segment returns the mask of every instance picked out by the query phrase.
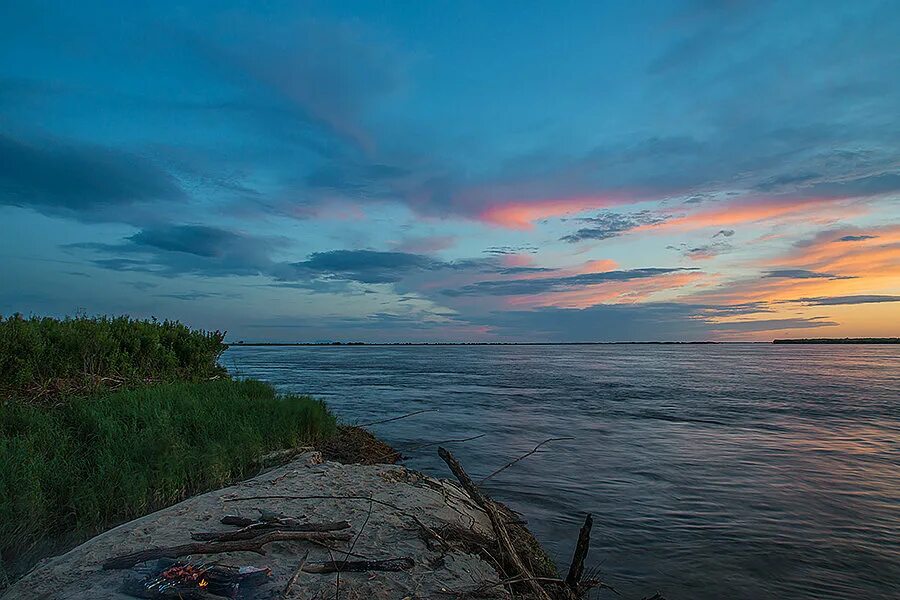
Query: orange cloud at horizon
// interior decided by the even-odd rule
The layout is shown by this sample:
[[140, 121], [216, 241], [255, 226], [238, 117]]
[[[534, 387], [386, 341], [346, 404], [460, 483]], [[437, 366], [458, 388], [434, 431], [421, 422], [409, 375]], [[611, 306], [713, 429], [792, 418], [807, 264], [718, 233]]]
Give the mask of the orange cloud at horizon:
[[705, 275], [699, 272], [683, 272], [681, 273], [670, 273], [641, 279], [624, 281], [609, 281], [577, 289], [510, 298], [506, 303], [510, 306], [519, 308], [526, 307], [587, 308], [598, 304], [611, 302], [620, 303], [636, 303], [646, 301], [655, 294], [679, 289], [697, 282]]
[[866, 208], [859, 204], [847, 204], [845, 198], [805, 198], [803, 199], [740, 200], [714, 206], [687, 214], [673, 217], [658, 223], [642, 225], [632, 231], [640, 231], [675, 229], [685, 231], [700, 229], [708, 227], [725, 227], [770, 220], [775, 218], [790, 219], [801, 219], [814, 222], [857, 216], [866, 212]]
[[[803, 298], [819, 298], [872, 295], [900, 296], [900, 225], [890, 225], [881, 227], [835, 229], [819, 233], [812, 239], [797, 245], [784, 255], [755, 263], [763, 272], [789, 268], [814, 273], [819, 277], [768, 277], [748, 278], [692, 295], [695, 301], [727, 305], [754, 302], [766, 303], [776, 317], [826, 317], [837, 322], [837, 326], [808, 330], [803, 336], [900, 336], [900, 302], [870, 303], [839, 305], [796, 302]], [[747, 333], [745, 339], [766, 339], [762, 333]], [[738, 317], [723, 317], [715, 321], [726, 323]]]

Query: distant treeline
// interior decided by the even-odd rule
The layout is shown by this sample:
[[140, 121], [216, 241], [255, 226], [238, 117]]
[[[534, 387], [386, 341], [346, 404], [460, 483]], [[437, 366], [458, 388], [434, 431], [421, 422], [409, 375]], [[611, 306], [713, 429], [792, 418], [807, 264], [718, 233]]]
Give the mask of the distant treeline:
[[900, 338], [809, 338], [785, 339], [775, 339], [772, 343], [779, 344], [896, 344], [900, 343]]
[[246, 342], [240, 341], [226, 345], [230, 346], [246, 346], [251, 347], [270, 346], [546, 346], [615, 345], [695, 345], [718, 344], [721, 342], [709, 341], [647, 341], [625, 342], [383, 342], [379, 343], [359, 342], [342, 342], [338, 341], [328, 342]]

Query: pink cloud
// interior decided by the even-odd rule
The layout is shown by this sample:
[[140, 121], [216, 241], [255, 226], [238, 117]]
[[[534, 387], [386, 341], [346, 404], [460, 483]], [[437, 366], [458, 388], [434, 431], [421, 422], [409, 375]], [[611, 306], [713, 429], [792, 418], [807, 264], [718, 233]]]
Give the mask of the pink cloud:
[[575, 198], [507, 201], [490, 206], [478, 213], [477, 218], [486, 223], [497, 226], [513, 229], [527, 230], [534, 228], [534, 223], [543, 219], [563, 216], [588, 210], [608, 207], [626, 202], [622, 199], [617, 200], [604, 197], [577, 197]]
[[638, 226], [634, 231], [658, 230], [674, 229], [686, 231], [712, 227], [723, 227], [778, 219], [782, 222], [797, 219], [815, 222], [826, 222], [865, 214], [868, 210], [860, 203], [848, 204], [844, 198], [807, 198], [803, 199], [743, 199], [715, 205], [684, 215], [674, 215], [668, 219], [659, 223]]

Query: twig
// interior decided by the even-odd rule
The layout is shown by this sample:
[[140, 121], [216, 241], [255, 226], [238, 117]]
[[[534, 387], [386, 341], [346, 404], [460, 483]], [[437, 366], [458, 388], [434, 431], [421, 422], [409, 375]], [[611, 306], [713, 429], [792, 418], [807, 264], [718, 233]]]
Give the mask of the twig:
[[304, 556], [300, 563], [300, 564], [287, 583], [282, 593], [282, 598], [287, 598], [299, 576], [303, 570], [309, 555], [309, 551], [307, 551]]
[[[330, 554], [338, 550], [325, 542], [313, 540], [307, 540], [313, 544], [319, 546], [329, 551]], [[348, 555], [361, 560], [370, 560], [370, 557], [355, 553], [351, 552], [347, 552]]]
[[[444, 444], [465, 442], [477, 439], [485, 436], [488, 434], [481, 434], [470, 437], [459, 439], [452, 439], [422, 444], [405, 449], [403, 449], [403, 452], [411, 452], [425, 448]], [[382, 455], [373, 460], [375, 461], [397, 454], [396, 450], [392, 452]]]
[[[357, 542], [370, 519], [374, 505], [370, 498], [369, 508], [365, 520], [353, 540], [343, 560], [339, 564], [347, 564], [347, 559], [349, 555], [354, 549]], [[340, 585], [340, 578], [341, 570], [339, 566], [336, 570], [336, 587], [335, 600], [338, 600], [339, 589]], [[331, 560], [332, 563], [338, 564]]]
[[550, 438], [541, 442], [532, 450], [501, 467], [479, 481], [479, 485], [480, 485], [510, 467], [538, 451], [542, 446], [550, 442], [555, 441], [571, 440], [576, 438], [570, 437], [561, 437], [557, 438]]
[[200, 554], [210, 554], [240, 551], [251, 551], [263, 554], [262, 547], [269, 543], [277, 541], [332, 540], [347, 540], [351, 537], [349, 533], [335, 532], [308, 532], [272, 531], [248, 540], [240, 540], [220, 542], [198, 542], [169, 547], [153, 548], [109, 558], [103, 564], [103, 569], [127, 569], [142, 562], [163, 558], [177, 558], [181, 556]]
[[415, 446], [403, 451], [409, 452], [438, 445], [453, 443], [458, 443], [470, 441], [486, 436], [486, 433], [481, 434], [465, 438], [457, 439], [451, 439], [434, 442], [431, 442]]
[[427, 412], [436, 412], [438, 409], [423, 409], [395, 417], [371, 422], [357, 425], [357, 427], [366, 427], [370, 426], [394, 421], [406, 418]]
[[457, 478], [464, 489], [472, 499], [476, 503], [485, 511], [492, 525], [497, 538], [504, 558], [513, 571], [512, 576], [527, 578], [526, 582], [534, 595], [540, 600], [551, 600], [549, 594], [533, 579], [533, 575], [521, 560], [511, 539], [504, 523], [504, 518], [492, 500], [482, 493], [477, 487], [460, 464], [450, 452], [442, 447], [437, 452]]

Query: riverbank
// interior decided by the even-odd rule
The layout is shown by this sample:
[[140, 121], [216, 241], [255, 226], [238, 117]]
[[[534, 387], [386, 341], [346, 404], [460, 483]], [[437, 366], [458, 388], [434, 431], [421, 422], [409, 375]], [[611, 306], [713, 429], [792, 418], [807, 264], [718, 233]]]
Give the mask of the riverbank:
[[[461, 485], [428, 477], [395, 464], [401, 454], [364, 429], [339, 424], [323, 403], [305, 396], [279, 395], [269, 384], [254, 380], [232, 380], [217, 362], [225, 347], [222, 333], [191, 330], [176, 322], [138, 321], [125, 318], [29, 319], [16, 316], [0, 321], [0, 592], [15, 598], [68, 598], [123, 597], [122, 585], [156, 565], [159, 558], [189, 555], [265, 571], [266, 594], [282, 588], [281, 597], [292, 597], [285, 578], [305, 597], [339, 592], [350, 598], [398, 598], [427, 594], [476, 597], [529, 593], [543, 600], [579, 597], [587, 587], [580, 575], [566, 584], [518, 515], [480, 493], [454, 461], [444, 458]], [[231, 546], [189, 546], [202, 528], [208, 539], [228, 539]], [[198, 578], [184, 597], [213, 598]], [[130, 552], [147, 552], [116, 571], [110, 567]], [[221, 527], [228, 514], [251, 528], [238, 530]], [[246, 552], [266, 546], [266, 558]]]
[[[284, 465], [237, 484], [191, 498], [170, 507], [107, 531], [61, 556], [46, 560], [11, 587], [6, 597], [82, 600], [95, 597], [128, 598], [121, 590], [128, 580], [138, 579], [155, 562], [141, 563], [113, 558], [153, 548], [180, 546], [209, 534], [233, 534], [235, 528], [222, 523], [228, 516], [256, 520], [261, 514], [331, 525], [332, 533], [309, 540], [278, 541], [265, 545], [265, 556], [246, 550], [203, 555], [203, 560], [264, 569], [268, 574], [249, 597], [315, 598], [322, 597], [363, 598], [457, 597], [482, 598], [506, 596], [497, 565], [497, 535], [488, 514], [457, 483], [428, 477], [398, 465], [350, 465], [324, 460], [320, 452], [310, 450]], [[523, 543], [520, 553], [536, 576], [555, 577], [549, 566], [525, 551]], [[340, 574], [329, 570], [330, 563], [346, 561]], [[193, 553], [194, 562], [201, 560], [200, 553]], [[353, 561], [369, 561], [361, 567]]]

